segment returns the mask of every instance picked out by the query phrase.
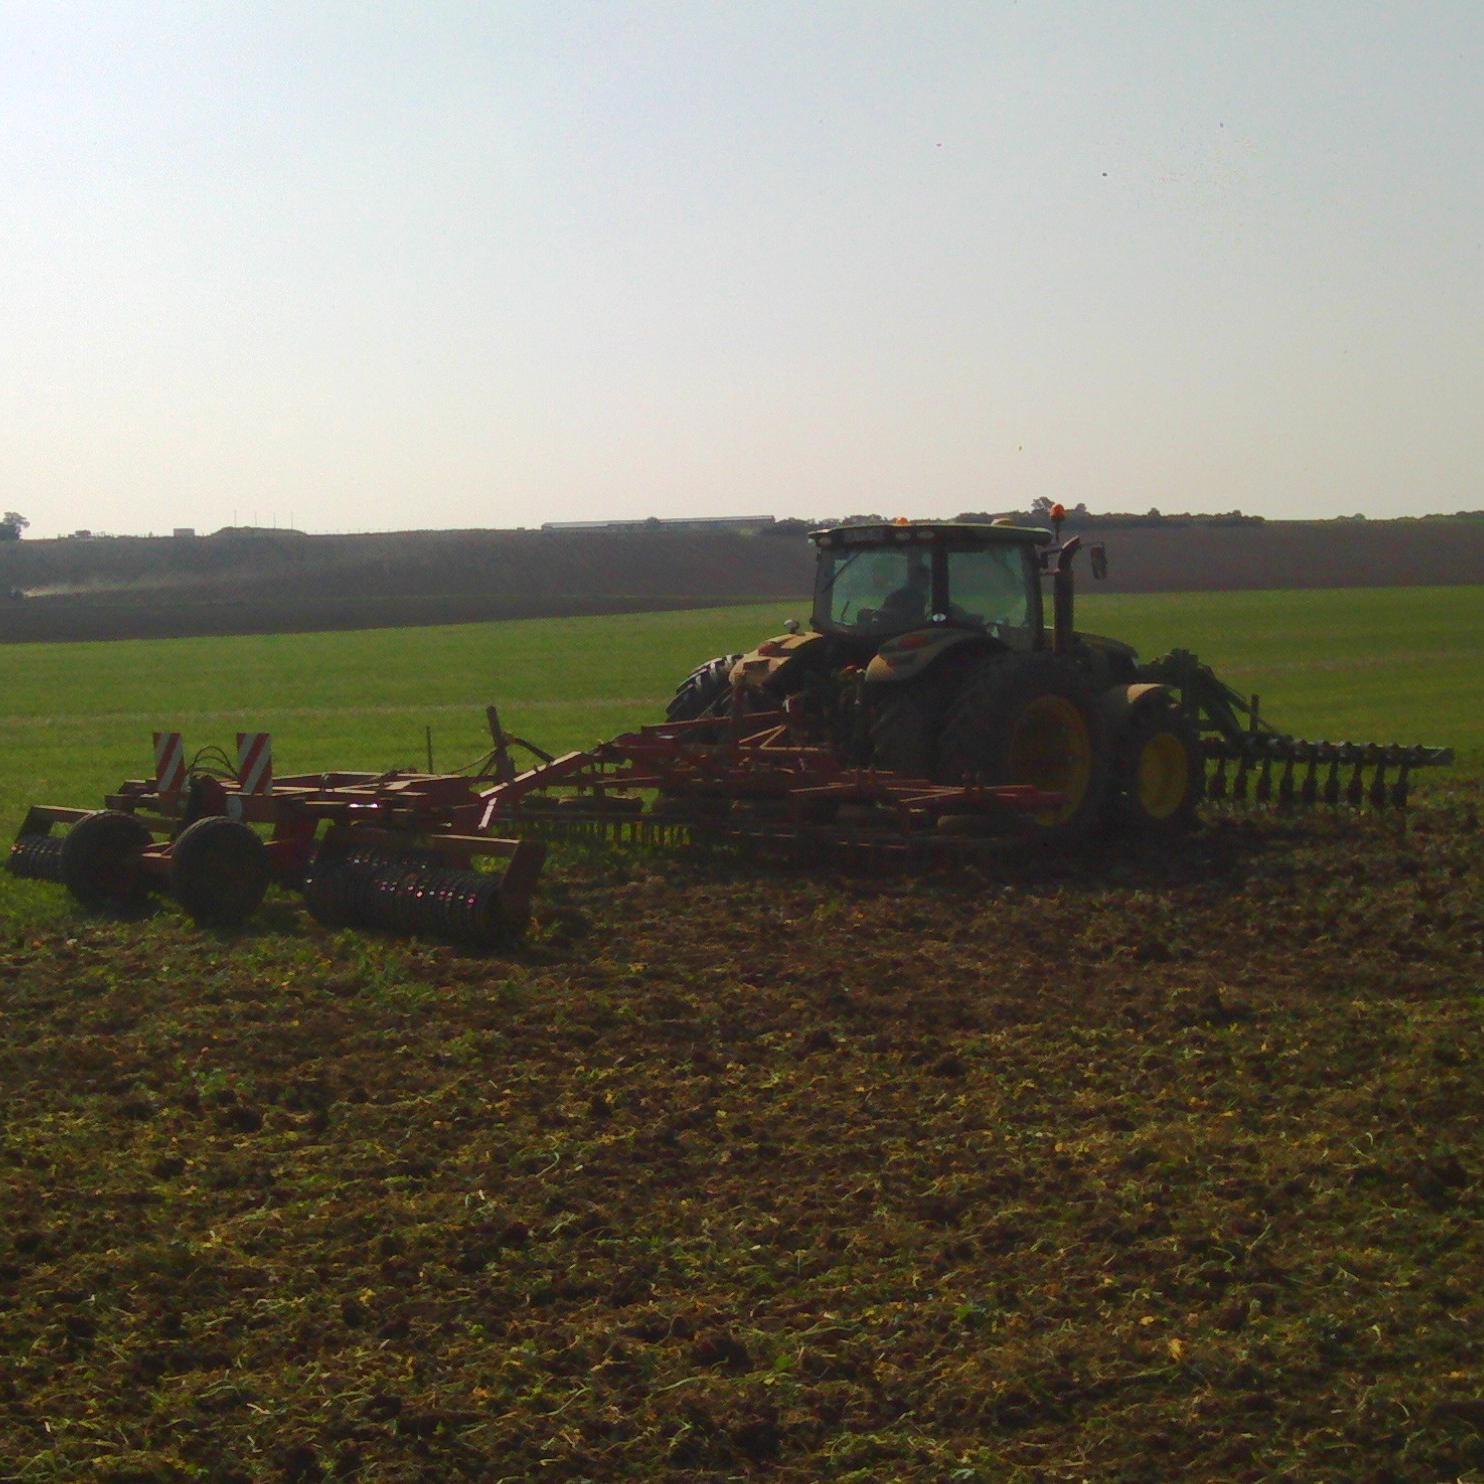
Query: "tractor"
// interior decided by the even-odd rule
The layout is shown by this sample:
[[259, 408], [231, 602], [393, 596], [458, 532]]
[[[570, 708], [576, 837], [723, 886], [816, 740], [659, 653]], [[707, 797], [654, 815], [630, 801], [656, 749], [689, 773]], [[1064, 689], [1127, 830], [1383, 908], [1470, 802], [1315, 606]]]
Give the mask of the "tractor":
[[[1074, 629], [1072, 565], [1081, 539], [1031, 526], [901, 521], [829, 528], [811, 533], [817, 552], [812, 623], [765, 641], [748, 653], [720, 656], [699, 667], [679, 686], [666, 711], [670, 722], [723, 716], [738, 706], [764, 707], [788, 701], [807, 726], [857, 764], [941, 783], [1030, 784], [1062, 799], [1036, 818], [1043, 832], [1076, 837], [1112, 820], [1146, 832], [1170, 833], [1189, 826], [1203, 794], [1205, 753], [1197, 722], [1172, 685], [1142, 669], [1131, 646]], [[1091, 552], [1095, 577], [1107, 571], [1101, 546]], [[1042, 590], [1050, 586], [1050, 624]]]

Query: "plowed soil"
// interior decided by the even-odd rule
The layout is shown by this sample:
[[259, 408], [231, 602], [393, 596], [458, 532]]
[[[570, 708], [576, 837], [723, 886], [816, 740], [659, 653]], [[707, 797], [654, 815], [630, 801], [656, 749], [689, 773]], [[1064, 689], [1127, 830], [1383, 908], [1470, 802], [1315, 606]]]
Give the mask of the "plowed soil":
[[1169, 850], [1102, 846], [1079, 858], [1005, 858], [927, 878], [825, 872], [690, 854], [561, 849], [529, 945], [505, 959], [323, 930], [286, 896], [242, 939], [203, 936], [169, 909], [142, 923], [90, 922], [0, 940], [0, 1477], [103, 1480], [786, 1479], [1432, 1480], [1479, 1477], [1484, 1464], [1479, 1013], [1484, 957], [1479, 786], [1466, 784], [1404, 828], [1373, 819], [1222, 819]]

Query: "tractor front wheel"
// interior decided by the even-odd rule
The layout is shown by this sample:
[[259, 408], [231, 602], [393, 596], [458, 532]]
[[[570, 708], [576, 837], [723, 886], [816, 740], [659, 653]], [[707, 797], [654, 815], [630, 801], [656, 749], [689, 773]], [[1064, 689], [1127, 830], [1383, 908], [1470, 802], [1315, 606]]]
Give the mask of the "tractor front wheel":
[[940, 747], [939, 776], [946, 781], [1029, 785], [1061, 796], [1061, 802], [1031, 816], [1047, 838], [1079, 838], [1091, 829], [1102, 812], [1108, 782], [1109, 752], [1106, 728], [1089, 682], [1075, 666], [1049, 654], [993, 656], [968, 672], [947, 714]]
[[666, 720], [670, 722], [688, 721], [724, 713], [726, 700], [730, 693], [730, 673], [741, 654], [732, 654], [715, 658], [698, 667], [680, 684], [666, 709]]
[[1195, 823], [1197, 807], [1204, 794], [1204, 757], [1199, 733], [1171, 698], [1162, 696], [1135, 709], [1116, 745], [1111, 816], [1115, 823], [1147, 835], [1173, 835], [1188, 829]]

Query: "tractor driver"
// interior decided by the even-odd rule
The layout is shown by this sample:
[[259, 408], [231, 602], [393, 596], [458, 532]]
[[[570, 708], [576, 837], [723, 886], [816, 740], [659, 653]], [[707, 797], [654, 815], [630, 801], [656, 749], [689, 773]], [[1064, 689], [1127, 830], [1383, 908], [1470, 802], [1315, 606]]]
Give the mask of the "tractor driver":
[[908, 553], [908, 567], [905, 582], [886, 596], [879, 610], [880, 617], [894, 623], [926, 618], [931, 602], [931, 569], [926, 554], [918, 549]]

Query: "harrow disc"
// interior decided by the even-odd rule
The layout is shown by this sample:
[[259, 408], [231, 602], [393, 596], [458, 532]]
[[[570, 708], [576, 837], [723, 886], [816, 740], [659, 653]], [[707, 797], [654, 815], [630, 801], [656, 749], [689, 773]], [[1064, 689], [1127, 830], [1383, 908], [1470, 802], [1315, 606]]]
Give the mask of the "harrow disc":
[[369, 850], [354, 850], [317, 862], [304, 883], [305, 902], [314, 917], [327, 925], [372, 928], [403, 934], [435, 936], [450, 942], [484, 948], [506, 943], [517, 934], [506, 907], [499, 877], [479, 871], [441, 866], [417, 855], [392, 856]]

